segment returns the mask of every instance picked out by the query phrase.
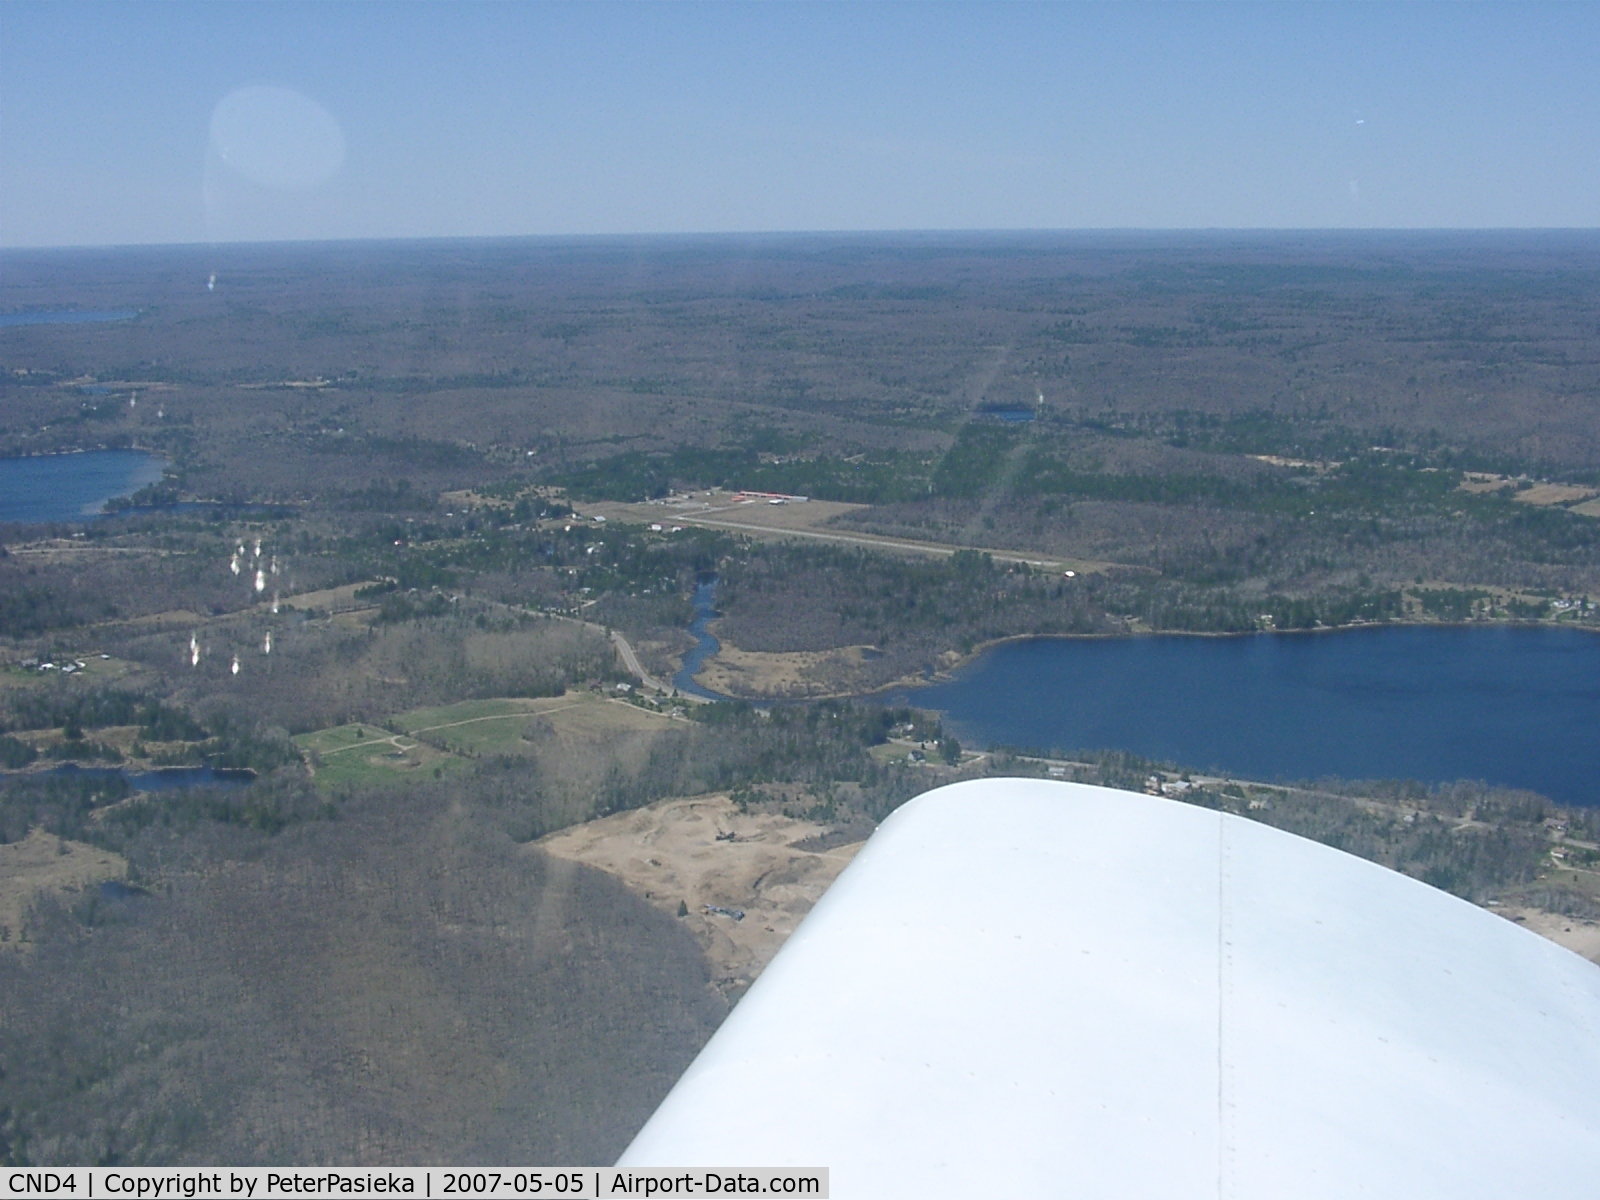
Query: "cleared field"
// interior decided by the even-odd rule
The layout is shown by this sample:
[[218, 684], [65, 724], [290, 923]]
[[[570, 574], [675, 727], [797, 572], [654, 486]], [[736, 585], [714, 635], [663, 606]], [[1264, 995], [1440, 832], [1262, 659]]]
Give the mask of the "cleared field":
[[710, 690], [732, 695], [790, 699], [852, 694], [852, 684], [866, 655], [878, 653], [875, 648], [866, 646], [847, 646], [825, 651], [775, 652], [745, 651], [725, 640], [719, 653], [707, 660], [695, 679]]
[[171, 552], [160, 548], [120, 546], [111, 546], [67, 539], [49, 539], [7, 548], [10, 554], [35, 563], [66, 563], [84, 565], [94, 558], [167, 557]]
[[859, 842], [822, 851], [803, 848], [804, 843], [827, 832], [823, 826], [769, 812], [743, 812], [723, 794], [667, 801], [579, 825], [543, 839], [537, 846], [553, 856], [605, 870], [661, 911], [678, 914], [680, 902], [687, 911], [679, 918], [704, 951], [719, 990], [731, 998], [749, 985], [861, 846]]
[[[300, 610], [315, 609], [335, 613], [377, 606], [373, 602], [355, 598], [355, 592], [359, 589], [370, 585], [373, 581], [364, 581], [322, 590], [283, 596], [282, 602]], [[263, 604], [271, 602], [263, 600]]]
[[373, 725], [351, 724], [300, 735], [293, 740], [310, 760], [317, 785], [324, 790], [359, 788], [439, 778], [466, 770], [467, 759], [402, 735], [395, 735]]
[[[46, 660], [56, 662], [58, 666], [70, 663], [76, 668], [72, 674], [64, 675], [58, 670], [45, 672], [15, 664], [0, 667], [0, 690], [33, 688], [59, 684], [87, 686], [113, 684], [127, 680], [139, 673], [140, 668], [134, 664], [118, 659], [101, 660], [98, 652], [85, 650]], [[81, 668], [75, 667], [78, 662], [84, 663]]]
[[[1536, 484], [1522, 491], [1511, 493], [1511, 497], [1515, 502], [1541, 507], [1568, 506], [1570, 511], [1587, 516], [1600, 516], [1600, 498], [1593, 487], [1555, 482]], [[1484, 495], [1517, 486], [1517, 480], [1507, 476], [1488, 472], [1465, 472], [1459, 490]]]
[[127, 860], [113, 853], [85, 843], [63, 839], [36, 827], [22, 841], [0, 846], [0, 951], [28, 949], [30, 943], [25, 940], [27, 912], [40, 895], [48, 893], [66, 896], [107, 881], [126, 878]]
[[393, 724], [411, 734], [432, 730], [462, 727], [483, 722], [507, 720], [548, 711], [575, 702], [572, 697], [532, 698], [498, 698], [464, 701], [447, 705], [418, 709], [399, 714], [392, 719]]
[[864, 509], [865, 505], [817, 500], [771, 504], [763, 499], [742, 497], [736, 494], [702, 493], [696, 498], [640, 503], [601, 502], [580, 504], [577, 510], [584, 516], [604, 515], [608, 520], [642, 524], [661, 524], [669, 528], [675, 524], [731, 519], [773, 530], [817, 529], [843, 515]]
[[469, 770], [473, 759], [504, 756], [533, 757], [542, 749], [556, 766], [564, 759], [585, 763], [613, 746], [660, 732], [670, 719], [627, 704], [584, 693], [552, 698], [493, 698], [414, 710], [387, 719], [384, 726], [356, 723], [332, 727], [297, 736], [294, 741], [312, 760], [320, 788], [363, 787], [418, 780], [440, 779]]
[[[876, 761], [882, 764], [899, 763], [918, 763], [933, 765], [938, 758], [939, 753], [935, 743], [926, 743], [920, 750], [917, 745], [899, 741], [889, 741], [869, 748], [868, 753]], [[922, 759], [911, 759], [913, 752], [921, 754]], [[964, 753], [964, 759], [971, 759], [972, 755]]]
[[1594, 489], [1581, 486], [1555, 483], [1537, 485], [1517, 494], [1512, 498], [1518, 502], [1538, 506], [1564, 505], [1577, 501], [1587, 500], [1594, 496]]
[[840, 518], [872, 511], [866, 505], [814, 500], [774, 505], [762, 499], [742, 499], [735, 495], [712, 495], [706, 500], [636, 504], [605, 502], [580, 504], [574, 507], [580, 516], [642, 524], [660, 524], [670, 530], [673, 524], [719, 529], [765, 539], [798, 539], [906, 555], [946, 557], [967, 549], [989, 554], [995, 561], [1021, 563], [1049, 570], [1073, 569], [1081, 573], [1102, 571], [1118, 564], [1032, 552], [896, 537], [835, 526]]
[[1596, 963], [1600, 963], [1600, 923], [1544, 910], [1522, 906], [1506, 906], [1495, 910], [1502, 916]]

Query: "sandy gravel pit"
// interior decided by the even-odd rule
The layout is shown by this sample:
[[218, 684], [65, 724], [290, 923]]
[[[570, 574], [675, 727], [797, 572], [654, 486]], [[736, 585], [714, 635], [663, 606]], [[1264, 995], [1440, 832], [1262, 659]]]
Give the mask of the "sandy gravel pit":
[[[863, 843], [856, 843], [824, 851], [803, 850], [795, 844], [826, 833], [824, 826], [767, 812], [743, 813], [723, 794], [663, 802], [587, 823], [551, 835], [535, 844], [551, 855], [607, 871], [661, 910], [677, 915], [681, 901], [690, 911], [681, 918], [706, 953], [717, 988], [730, 997], [744, 991]], [[743, 920], [705, 910], [708, 905], [743, 911]]]
[[1600, 923], [1532, 908], [1509, 906], [1495, 910], [1503, 916], [1589, 960], [1600, 963]]

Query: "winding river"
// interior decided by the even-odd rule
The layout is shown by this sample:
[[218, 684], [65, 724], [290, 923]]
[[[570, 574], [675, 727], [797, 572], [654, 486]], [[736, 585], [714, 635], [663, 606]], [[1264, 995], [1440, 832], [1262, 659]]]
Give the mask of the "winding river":
[[696, 640], [696, 646], [687, 653], [681, 668], [674, 676], [672, 682], [677, 691], [708, 700], [726, 700], [728, 697], [705, 688], [693, 679], [707, 659], [721, 651], [720, 641], [709, 631], [709, 623], [716, 618], [715, 601], [718, 580], [713, 577], [698, 584], [693, 599], [694, 616], [688, 631]]

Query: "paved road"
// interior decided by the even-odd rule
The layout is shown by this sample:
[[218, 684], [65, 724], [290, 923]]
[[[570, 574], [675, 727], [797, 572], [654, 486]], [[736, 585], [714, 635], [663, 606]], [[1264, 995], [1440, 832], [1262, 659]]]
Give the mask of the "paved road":
[[[645, 670], [634, 649], [621, 632], [613, 629], [610, 633], [610, 637], [620, 656], [626, 669], [640, 679], [643, 688], [669, 694], [674, 691], [673, 685], [656, 678]], [[548, 614], [556, 619], [569, 621], [603, 633], [605, 627], [577, 618]], [[695, 703], [709, 702], [700, 697], [680, 693], [679, 699]]]
[[673, 690], [670, 684], [664, 683], [645, 671], [633, 648], [624, 636], [618, 631], [612, 630], [610, 635], [628, 671], [638, 677], [645, 688], [669, 693]]

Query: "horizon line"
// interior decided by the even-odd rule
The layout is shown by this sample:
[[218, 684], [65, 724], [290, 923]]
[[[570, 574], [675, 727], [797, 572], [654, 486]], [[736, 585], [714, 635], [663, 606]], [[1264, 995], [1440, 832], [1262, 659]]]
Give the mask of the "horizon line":
[[251, 248], [329, 246], [361, 244], [495, 242], [589, 242], [616, 241], [818, 238], [933, 238], [1039, 236], [1319, 235], [1323, 236], [1475, 234], [1600, 234], [1600, 225], [1582, 226], [1537, 225], [1531, 226], [1203, 226], [971, 227], [852, 229], [772, 229], [629, 232], [360, 235], [327, 237], [160, 241], [38, 243], [0, 243], [0, 253], [93, 250], [143, 250], [242, 247]]

